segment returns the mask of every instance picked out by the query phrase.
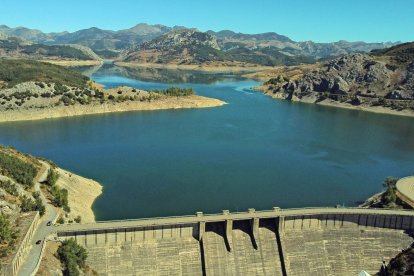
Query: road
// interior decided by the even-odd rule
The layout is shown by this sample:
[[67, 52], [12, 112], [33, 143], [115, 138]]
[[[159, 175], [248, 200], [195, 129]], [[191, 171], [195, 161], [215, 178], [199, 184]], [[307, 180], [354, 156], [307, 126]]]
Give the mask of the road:
[[108, 221], [85, 224], [75, 224], [57, 225], [53, 227], [55, 232], [87, 231], [94, 230], [105, 230], [139, 227], [156, 226], [180, 224], [188, 224], [202, 222], [213, 222], [229, 220], [246, 220], [256, 218], [262, 219], [265, 218], [273, 218], [281, 216], [292, 216], [315, 215], [391, 215], [414, 216], [414, 211], [410, 210], [403, 210], [363, 208], [347, 208], [317, 207], [315, 208], [279, 209], [266, 211], [244, 212], [237, 212], [225, 214], [207, 214], [203, 216], [182, 216], [174, 217], [154, 218], [131, 220]]
[[[40, 196], [43, 202], [46, 207], [46, 211], [45, 215], [41, 219], [38, 228], [35, 233], [32, 239], [32, 246], [30, 250], [22, 264], [18, 272], [18, 276], [26, 276], [31, 275], [41, 258], [41, 254], [43, 243], [46, 242], [46, 238], [49, 234], [53, 232], [53, 227], [46, 225], [48, 221], [54, 221], [57, 217], [57, 212], [55, 208], [50, 204], [44, 195], [41, 191], [40, 187], [40, 183], [46, 180], [48, 172], [50, 168], [49, 164], [42, 162], [43, 167], [44, 171], [35, 184], [35, 191], [40, 191]], [[38, 245], [35, 242], [42, 239], [42, 243]]]

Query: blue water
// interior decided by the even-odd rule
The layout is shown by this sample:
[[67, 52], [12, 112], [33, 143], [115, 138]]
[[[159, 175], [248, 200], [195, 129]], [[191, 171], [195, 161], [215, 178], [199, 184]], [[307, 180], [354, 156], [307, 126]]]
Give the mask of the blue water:
[[[410, 118], [369, 113], [274, 100], [250, 89], [259, 83], [249, 80], [244, 80], [234, 76], [203, 74], [191, 77], [192, 83], [185, 83], [191, 73], [185, 72], [174, 72], [173, 85], [192, 87], [201, 95], [221, 99], [229, 104], [222, 107], [203, 109], [130, 112], [37, 121], [0, 124], [0, 143], [13, 146], [22, 151], [53, 160], [60, 166], [84, 176], [98, 180], [104, 187], [104, 193], [95, 203], [93, 207], [98, 220], [193, 214], [197, 211], [216, 212], [226, 209], [241, 211], [251, 207], [258, 209], [269, 209], [274, 206], [286, 207], [325, 206], [339, 204], [350, 206], [381, 190], [381, 183], [386, 176], [403, 176], [414, 173], [414, 119]], [[163, 71], [153, 78], [105, 67], [91, 75], [95, 80], [109, 87], [128, 85], [143, 89], [157, 89], [172, 86]]]

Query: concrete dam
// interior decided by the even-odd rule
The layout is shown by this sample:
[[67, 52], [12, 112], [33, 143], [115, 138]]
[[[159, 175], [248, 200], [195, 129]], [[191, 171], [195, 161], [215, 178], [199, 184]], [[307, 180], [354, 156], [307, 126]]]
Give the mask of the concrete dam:
[[221, 214], [208, 215], [200, 212], [193, 216], [100, 222], [92, 224], [76, 224], [56, 226], [56, 236], [61, 239], [74, 238], [80, 244], [86, 247], [89, 253], [87, 263], [101, 275], [357, 275], [362, 269], [371, 274], [378, 272], [383, 261], [387, 262], [413, 242], [412, 233], [414, 229], [414, 211], [352, 208], [323, 208], [283, 209], [275, 208], [269, 211], [256, 211], [252, 209], [242, 213], [231, 213], [226, 210]]

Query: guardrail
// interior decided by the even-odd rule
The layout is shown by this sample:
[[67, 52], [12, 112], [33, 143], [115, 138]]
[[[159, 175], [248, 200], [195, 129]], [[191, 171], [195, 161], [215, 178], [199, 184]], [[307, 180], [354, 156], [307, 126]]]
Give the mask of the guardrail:
[[34, 269], [31, 273], [30, 276], [34, 276], [36, 275], [41, 263], [47, 243], [47, 239], [46, 237], [43, 241], [41, 251], [39, 257], [38, 255], [38, 259], [36, 265]]
[[273, 218], [283, 216], [327, 215], [333, 214], [348, 215], [356, 214], [377, 215], [391, 215], [414, 216], [414, 211], [410, 210], [381, 209], [352, 207], [348, 208], [317, 207], [303, 208], [280, 209], [276, 207], [272, 210], [258, 211], [253, 210], [246, 212], [230, 212], [224, 209], [223, 213], [215, 214], [204, 214], [200, 212], [196, 215], [178, 216], [147, 218], [123, 220], [104, 221], [88, 224], [70, 224], [55, 226], [55, 231], [58, 232], [83, 231], [88, 231], [108, 229], [115, 229], [135, 227], [142, 227], [168, 225], [179, 224], [192, 224], [202, 222], [212, 222], [229, 220], [243, 220], [257, 218]]

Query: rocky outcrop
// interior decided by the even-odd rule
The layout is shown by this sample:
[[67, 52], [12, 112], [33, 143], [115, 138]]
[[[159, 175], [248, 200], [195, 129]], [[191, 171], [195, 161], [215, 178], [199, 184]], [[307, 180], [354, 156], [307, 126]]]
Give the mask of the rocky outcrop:
[[280, 91], [291, 93], [314, 92], [327, 92], [333, 94], [338, 94], [345, 95], [359, 93], [375, 93], [376, 87], [381, 87], [386, 89], [386, 91], [380, 91], [381, 94], [385, 92], [387, 94], [392, 91], [392, 87], [390, 87], [391, 79], [393, 72], [387, 68], [385, 63], [377, 61], [368, 55], [360, 54], [352, 54], [334, 60], [324, 65], [319, 69], [306, 74], [302, 78], [295, 81], [288, 81], [280, 87]]
[[265, 82], [261, 89], [274, 98], [347, 107], [351, 108], [356, 106], [360, 109], [378, 112], [389, 112], [384, 109], [379, 110], [378, 107], [384, 107], [396, 114], [403, 110], [407, 113], [414, 114], [414, 43], [407, 43], [392, 48], [367, 54], [354, 54], [346, 55], [316, 66], [310, 70], [302, 70], [303, 73], [294, 78], [288, 79], [288, 73], [280, 72], [280, 75]]
[[414, 43], [409, 45], [404, 44], [400, 47], [404, 49], [398, 52], [398, 47], [393, 47], [392, 56], [389, 52], [366, 54], [352, 54], [341, 57], [320, 65], [313, 70], [305, 73], [299, 78], [292, 80], [281, 76], [272, 79], [265, 83], [265, 93], [278, 98], [311, 102], [320, 102], [326, 100], [349, 103], [353, 105], [358, 105], [363, 104], [373, 106], [390, 106], [397, 109], [413, 109], [414, 95], [414, 54], [409, 51], [409, 49], [414, 49]]
[[179, 30], [174, 30], [159, 37], [124, 52], [122, 56], [121, 60], [126, 62], [149, 63], [160, 63], [164, 64], [168, 63], [177, 64], [200, 64], [207, 61], [217, 60], [220, 59], [221, 52], [217, 42], [216, 38], [208, 34], [192, 29], [181, 29]]
[[217, 50], [220, 50], [216, 38], [206, 33], [200, 32], [194, 29], [185, 29], [181, 30], [175, 30], [168, 33], [160, 37], [149, 42], [143, 43], [140, 47], [140, 49], [145, 50], [168, 50], [175, 47], [196, 46], [205, 46], [210, 47]]

